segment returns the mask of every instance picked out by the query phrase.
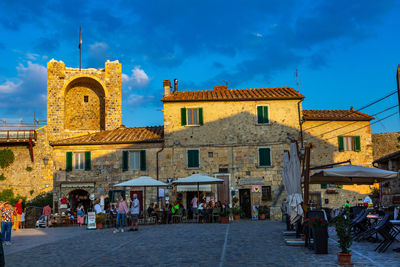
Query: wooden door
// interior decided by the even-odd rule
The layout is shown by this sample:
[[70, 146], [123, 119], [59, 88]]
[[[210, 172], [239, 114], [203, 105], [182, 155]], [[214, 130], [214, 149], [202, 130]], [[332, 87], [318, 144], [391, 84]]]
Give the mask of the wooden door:
[[220, 203], [224, 203], [225, 201], [228, 203], [230, 203], [229, 194], [229, 175], [219, 175], [215, 178], [222, 179], [225, 181], [221, 184], [218, 184], [217, 187], [218, 200], [222, 202]]

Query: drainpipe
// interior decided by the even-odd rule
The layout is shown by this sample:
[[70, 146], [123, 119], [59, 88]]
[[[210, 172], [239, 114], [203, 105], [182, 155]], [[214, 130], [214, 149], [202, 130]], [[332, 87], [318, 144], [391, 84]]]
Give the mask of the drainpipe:
[[[162, 147], [159, 151], [156, 152], [156, 179], [159, 180], [159, 155], [164, 149], [164, 144], [163, 142]], [[155, 187], [157, 188], [157, 203], [159, 207], [159, 187]]]
[[304, 99], [305, 98], [301, 99], [297, 104], [298, 108], [298, 117], [300, 130], [300, 134], [301, 148], [304, 148], [303, 137], [303, 131], [302, 127], [303, 121], [302, 123], [302, 118], [300, 110], [300, 104]]

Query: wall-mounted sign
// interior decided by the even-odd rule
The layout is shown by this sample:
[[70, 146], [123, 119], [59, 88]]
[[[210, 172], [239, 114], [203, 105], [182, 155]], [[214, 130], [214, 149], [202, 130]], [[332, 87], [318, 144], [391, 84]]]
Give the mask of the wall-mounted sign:
[[261, 186], [259, 185], [253, 185], [252, 188], [252, 192], [255, 193], [260, 193], [261, 191]]

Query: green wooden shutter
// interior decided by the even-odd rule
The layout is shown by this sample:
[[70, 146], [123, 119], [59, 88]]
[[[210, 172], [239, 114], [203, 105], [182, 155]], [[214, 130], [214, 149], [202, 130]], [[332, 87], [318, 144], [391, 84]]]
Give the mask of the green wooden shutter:
[[194, 152], [194, 159], [193, 164], [194, 162], [194, 167], [198, 168], [199, 166], [199, 150], [193, 150]]
[[338, 146], [339, 152], [344, 152], [344, 141], [343, 136], [338, 136]]
[[123, 151], [122, 156], [123, 154], [122, 161], [122, 169], [123, 171], [127, 171], [129, 168], [128, 160], [129, 156], [129, 152], [127, 151]]
[[263, 123], [269, 123], [268, 108], [268, 106], [263, 106]]
[[66, 171], [72, 171], [72, 160], [73, 156], [72, 152], [66, 152]]
[[327, 189], [327, 184], [321, 184], [321, 189]]
[[258, 117], [257, 121], [259, 124], [263, 123], [263, 108], [262, 106], [258, 106], [257, 109], [257, 119]]
[[199, 118], [199, 125], [203, 125], [203, 108], [199, 108], [198, 110]]
[[85, 171], [90, 171], [91, 169], [91, 153], [90, 151], [86, 151], [85, 154]]
[[186, 117], [186, 108], [181, 108], [181, 125], [184, 126], [187, 124]]
[[140, 153], [140, 170], [145, 171], [146, 169], [146, 150], [141, 150]]
[[259, 166], [271, 166], [271, 157], [270, 148], [260, 148], [259, 151]]
[[187, 152], [188, 168], [192, 168], [193, 166], [193, 155], [192, 151], [194, 150], [188, 150]]
[[354, 151], [359, 152], [361, 151], [360, 136], [354, 136]]

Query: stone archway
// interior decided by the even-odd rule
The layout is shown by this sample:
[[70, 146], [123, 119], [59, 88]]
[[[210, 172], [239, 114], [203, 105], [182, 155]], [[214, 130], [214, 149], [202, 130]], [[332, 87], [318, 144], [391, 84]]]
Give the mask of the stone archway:
[[87, 212], [91, 206], [91, 202], [89, 198], [90, 194], [89, 192], [83, 189], [75, 189], [73, 190], [72, 190], [66, 195], [69, 200], [70, 206], [71, 211], [75, 212], [77, 207], [79, 203], [82, 203], [85, 209], [85, 212]]
[[106, 92], [104, 86], [98, 81], [91, 77], [79, 76], [69, 82], [65, 88], [63, 96], [64, 96], [64, 109], [65, 121], [64, 119], [65, 129], [74, 130], [105, 130], [105, 102]]

